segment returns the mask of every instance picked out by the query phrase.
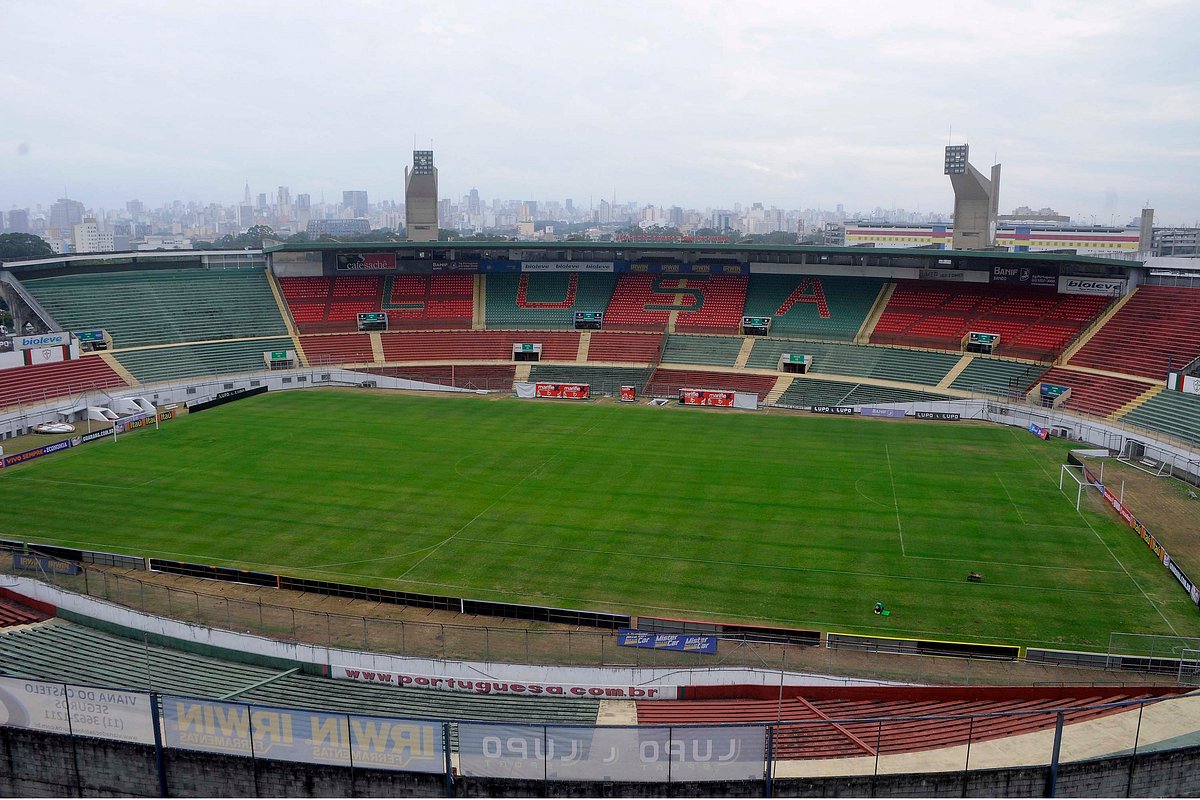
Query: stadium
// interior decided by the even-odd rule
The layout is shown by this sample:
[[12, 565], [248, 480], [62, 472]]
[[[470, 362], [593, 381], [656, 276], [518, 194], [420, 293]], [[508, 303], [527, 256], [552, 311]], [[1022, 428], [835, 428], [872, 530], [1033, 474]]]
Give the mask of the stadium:
[[1138, 795], [1199, 793], [1200, 600], [1195, 488], [1200, 482], [1200, 277], [1128, 260], [1070, 254], [685, 242], [467, 242], [269, 244], [260, 251], [175, 251], [63, 256], [3, 263], [0, 290], [16, 325], [0, 355], [0, 517], [4, 540], [0, 662], [6, 794], [579, 796]]

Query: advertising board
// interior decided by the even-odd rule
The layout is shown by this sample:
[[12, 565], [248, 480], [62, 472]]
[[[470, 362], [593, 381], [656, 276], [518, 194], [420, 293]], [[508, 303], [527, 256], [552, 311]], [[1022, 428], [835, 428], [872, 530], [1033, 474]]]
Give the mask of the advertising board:
[[0, 725], [56, 733], [148, 744], [154, 743], [150, 696], [146, 694], [68, 685], [0, 676]]
[[535, 386], [535, 396], [539, 398], [585, 400], [590, 398], [590, 388], [589, 384], [565, 383], [547, 383], [537, 382]]
[[923, 420], [946, 421], [957, 421], [961, 419], [960, 413], [924, 411], [916, 411], [914, 414], [915, 418]]
[[1028, 287], [1057, 290], [1059, 277], [1056, 267], [1048, 265], [1036, 265], [1038, 266], [997, 264], [992, 266], [991, 273], [991, 282], [995, 283]]
[[464, 776], [544, 780], [647, 782], [725, 781], [762, 779], [765, 769], [765, 730], [762, 726], [654, 727], [591, 727], [459, 724], [460, 769]]
[[686, 405], [723, 407], [734, 407], [735, 393], [727, 391], [688, 389], [680, 389], [678, 395], [679, 403]]
[[573, 698], [659, 700], [677, 700], [677, 692], [673, 686], [622, 686], [534, 681], [517, 681], [483, 678], [477, 675], [467, 678], [452, 676], [434, 676], [360, 669], [352, 667], [331, 665], [330, 676], [334, 678], [383, 685], [420, 688], [485, 695], [547, 696]]
[[1032, 434], [1043, 440], [1048, 440], [1050, 433], [1049, 429], [1043, 427], [1035, 423], [1030, 423], [1028, 430]]
[[854, 407], [850, 406], [812, 405], [808, 410], [812, 413], [825, 414], [850, 415], [854, 415]]
[[380, 253], [337, 253], [336, 258], [336, 270], [341, 271], [387, 271], [396, 269], [396, 254], [392, 252], [382, 252]]
[[584, 261], [523, 261], [520, 265], [521, 272], [605, 272], [610, 273], [614, 271], [614, 262]]
[[1118, 296], [1123, 293], [1126, 281], [1120, 278], [1101, 278], [1066, 276], [1060, 276], [1058, 280], [1057, 289], [1059, 293], [1072, 294]]
[[861, 416], [881, 418], [888, 418], [901, 419], [905, 417], [906, 413], [904, 409], [886, 408], [862, 407], [859, 412]]
[[13, 343], [16, 349], [21, 350], [70, 346], [70, 334], [65, 332], [48, 333], [29, 335], [22, 335], [13, 337]]
[[648, 632], [630, 629], [618, 630], [618, 646], [710, 654], [717, 653], [717, 637], [714, 636]]
[[332, 765], [437, 773], [446, 770], [442, 723], [267, 707], [174, 697], [162, 697], [163, 739], [169, 747], [238, 756]]

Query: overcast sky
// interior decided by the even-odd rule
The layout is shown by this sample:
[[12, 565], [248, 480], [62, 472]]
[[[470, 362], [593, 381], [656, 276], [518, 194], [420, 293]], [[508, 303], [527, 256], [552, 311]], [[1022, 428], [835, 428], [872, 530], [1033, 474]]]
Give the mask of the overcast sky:
[[971, 145], [971, 161], [986, 172], [995, 155], [1003, 165], [1001, 208], [1050, 206], [1079, 220], [1125, 223], [1149, 200], [1160, 224], [1194, 224], [1200, 213], [1200, 3], [1188, 0], [979, 2], [696, 2], [519, 2], [178, 2], [0, 0], [0, 208], [47, 205], [65, 193], [91, 207], [114, 207], [133, 197], [153, 205], [174, 199], [236, 203], [245, 185], [273, 194], [278, 185], [332, 199], [346, 189], [366, 189], [374, 200], [403, 198], [403, 171], [414, 145], [434, 147], [442, 197], [457, 198], [476, 186], [484, 199], [574, 199], [577, 205], [608, 199], [701, 208], [756, 202], [788, 208], [846, 206], [847, 211], [893, 206], [925, 211], [953, 208], [941, 155], [948, 138]]

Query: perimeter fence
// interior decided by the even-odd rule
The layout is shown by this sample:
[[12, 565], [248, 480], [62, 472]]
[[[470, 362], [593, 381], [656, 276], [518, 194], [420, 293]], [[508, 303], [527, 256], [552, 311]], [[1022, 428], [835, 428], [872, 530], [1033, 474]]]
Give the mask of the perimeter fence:
[[[690, 794], [786, 796], [788, 779], [828, 776], [831, 781], [866, 782], [857, 789], [826, 794], [950, 796], [942, 784], [970, 795], [1055, 796], [1062, 779], [1064, 795], [1131, 796], [1147, 793], [1188, 796], [1195, 787], [1200, 748], [1172, 748], [1170, 721], [1186, 717], [1195, 697], [1151, 698], [970, 714], [817, 717], [728, 723], [608, 726], [426, 719], [326, 709], [297, 708], [0, 677], [8, 717], [0, 733], [9, 754], [37, 753], [37, 771], [14, 768], [0, 777], [23, 789], [50, 788], [79, 796], [116, 792], [127, 795], [271, 796], [280, 790], [275, 781], [332, 796], [369, 795], [379, 775], [406, 773], [423, 787], [421, 794], [473, 795], [490, 782], [505, 782], [509, 794], [567, 794], [563, 785], [607, 785], [606, 795], [622, 784], [699, 784]], [[1161, 753], [1170, 759], [1165, 770], [1153, 757]], [[49, 734], [35, 741], [16, 732]]]
[[[1000, 658], [952, 650], [939, 651], [936, 641], [919, 650], [902, 642], [834, 634], [807, 644], [757, 640], [752, 636], [719, 636], [715, 654], [621, 646], [617, 631], [503, 618], [481, 624], [479, 616], [365, 601], [344, 602], [345, 611], [305, 607], [330, 602], [330, 598], [263, 587], [213, 582], [212, 592], [173, 583], [175, 577], [131, 569], [99, 553], [95, 562], [75, 564], [60, 571], [38, 566], [38, 579], [65, 590], [146, 613], [188, 623], [325, 648], [431, 659], [536, 665], [641, 668], [701, 668], [738, 667], [780, 673], [781, 686], [787, 672], [842, 676], [842, 680], [959, 685], [1121, 685], [1172, 684], [1179, 678], [1179, 663], [1170, 659], [1120, 658], [1111, 653], [1088, 654], [1065, 651], [1030, 651], [1020, 657]], [[29, 573], [14, 569], [14, 560], [0, 561], [0, 573]]]

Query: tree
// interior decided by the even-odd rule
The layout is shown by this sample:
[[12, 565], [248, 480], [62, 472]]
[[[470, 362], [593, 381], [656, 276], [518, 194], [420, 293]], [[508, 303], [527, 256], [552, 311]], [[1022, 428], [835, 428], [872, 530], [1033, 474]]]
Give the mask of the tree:
[[47, 242], [35, 235], [23, 233], [0, 234], [0, 260], [5, 260], [51, 256], [56, 254]]

